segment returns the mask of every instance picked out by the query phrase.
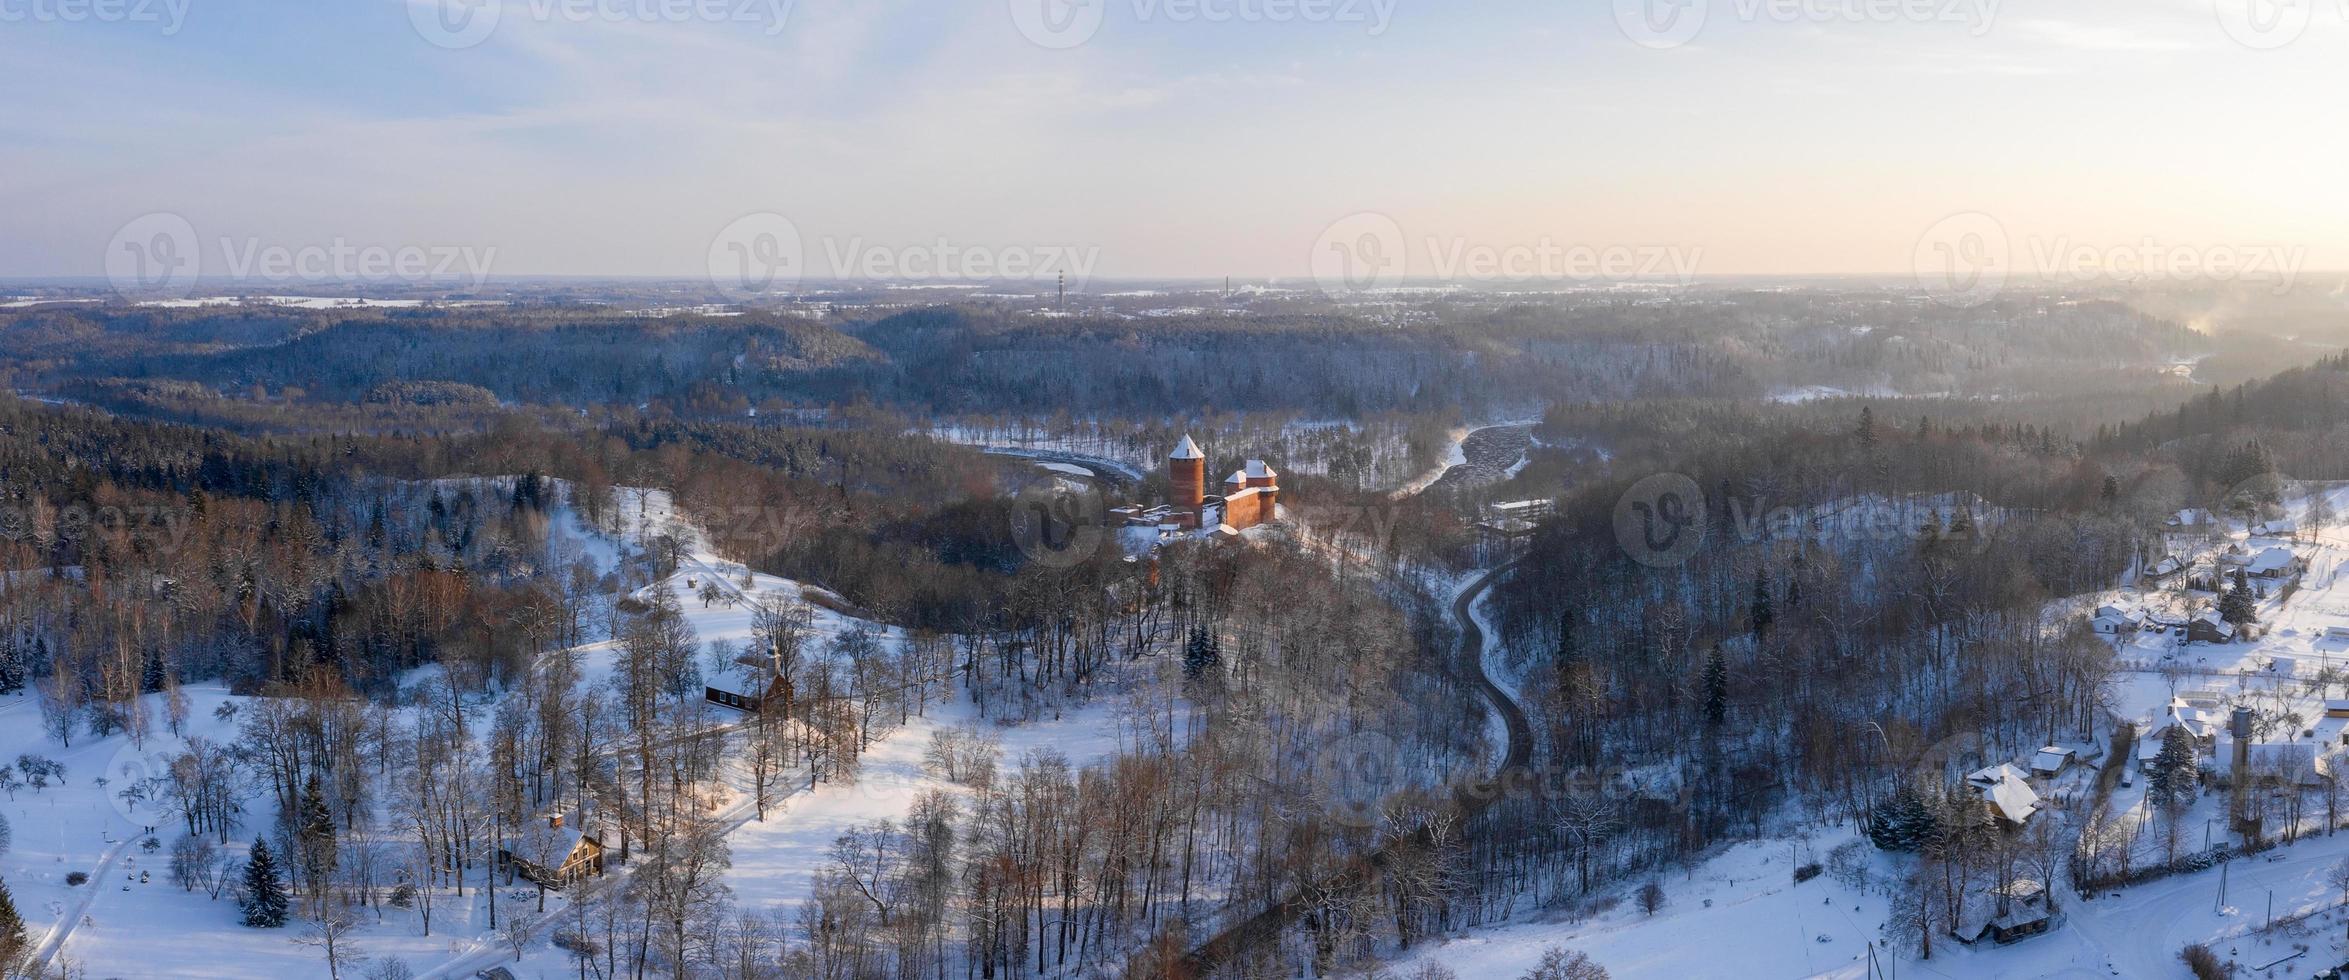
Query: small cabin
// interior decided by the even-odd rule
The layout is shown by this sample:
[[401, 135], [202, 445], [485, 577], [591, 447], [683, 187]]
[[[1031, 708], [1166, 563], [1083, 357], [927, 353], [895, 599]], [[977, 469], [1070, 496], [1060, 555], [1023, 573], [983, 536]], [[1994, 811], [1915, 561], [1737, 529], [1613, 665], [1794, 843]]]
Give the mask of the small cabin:
[[723, 678], [705, 685], [705, 701], [751, 714], [761, 713], [771, 706], [787, 708], [793, 697], [792, 685], [781, 669], [777, 659], [746, 654], [734, 661], [740, 669], [738, 676]]
[[2040, 750], [2034, 757], [2032, 764], [2032, 774], [2037, 777], [2050, 778], [2060, 775], [2069, 770], [2076, 760], [2076, 750], [2054, 746], [2049, 746]]
[[2325, 704], [2325, 717], [2334, 719], [2349, 718], [2349, 700], [2327, 700]]
[[599, 835], [578, 822], [568, 820], [562, 814], [550, 814], [543, 828], [532, 828], [529, 835], [538, 835], [534, 841], [527, 836], [514, 842], [516, 846], [539, 853], [543, 860], [533, 860], [516, 853], [510, 848], [499, 850], [500, 861], [511, 865], [518, 876], [544, 887], [560, 889], [591, 875], [600, 876], [604, 871], [604, 846]]
[[2236, 627], [2213, 614], [2204, 614], [2189, 622], [2187, 628], [2187, 636], [2190, 642], [2216, 644], [2232, 642], [2238, 633]]
[[2001, 946], [2048, 932], [2053, 923], [2052, 913], [2043, 885], [2032, 879], [2016, 879], [1993, 892], [2004, 911], [1986, 922], [1973, 935], [1973, 943], [1987, 939]]

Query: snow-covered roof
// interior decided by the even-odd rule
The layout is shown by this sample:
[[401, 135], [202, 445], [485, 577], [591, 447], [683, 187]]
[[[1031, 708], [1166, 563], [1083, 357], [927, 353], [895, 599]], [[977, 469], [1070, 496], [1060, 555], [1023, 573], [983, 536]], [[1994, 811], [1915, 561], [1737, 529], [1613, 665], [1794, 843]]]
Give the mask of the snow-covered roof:
[[2194, 623], [2208, 627], [2221, 637], [2232, 637], [2236, 629], [2234, 625], [2225, 621], [2215, 612], [2205, 612], [2195, 618]]
[[2149, 571], [2150, 574], [2158, 576], [2172, 574], [2180, 570], [2183, 566], [2183, 562], [2175, 556], [2165, 556], [2153, 565]]
[[2258, 573], [2280, 571], [2290, 567], [2297, 559], [2289, 549], [2282, 547], [2269, 547], [2250, 560], [2246, 567], [2249, 572]]
[[1272, 478], [1278, 475], [1261, 459], [1249, 459], [1243, 471], [1248, 478]]
[[2262, 523], [2250, 529], [2250, 533], [2257, 535], [2272, 536], [2287, 536], [2297, 533], [2297, 521], [2287, 518]]
[[[2315, 744], [2303, 742], [2254, 743], [2244, 746], [2248, 767], [2253, 771], [2281, 775], [2291, 775], [2303, 783], [2319, 782], [2330, 778], [2332, 773], [2330, 761]], [[2220, 747], [2217, 753], [2217, 767], [2222, 773], [2230, 770], [2234, 751], [2231, 744]]]
[[1247, 476], [1245, 472], [1236, 470], [1230, 476], [1226, 478], [1225, 482], [1233, 484], [1243, 484], [1247, 482]]
[[2053, 771], [2067, 766], [2076, 752], [2072, 749], [2050, 746], [2042, 749], [2036, 754], [2032, 763], [2035, 770]]
[[1201, 459], [1205, 456], [1190, 436], [1186, 434], [1170, 456], [1175, 459]]
[[2012, 823], [2020, 824], [2028, 820], [2041, 806], [2040, 798], [2028, 784], [2025, 775], [2011, 764], [2003, 764], [1980, 770], [1968, 776], [1967, 780], [2002, 817]]

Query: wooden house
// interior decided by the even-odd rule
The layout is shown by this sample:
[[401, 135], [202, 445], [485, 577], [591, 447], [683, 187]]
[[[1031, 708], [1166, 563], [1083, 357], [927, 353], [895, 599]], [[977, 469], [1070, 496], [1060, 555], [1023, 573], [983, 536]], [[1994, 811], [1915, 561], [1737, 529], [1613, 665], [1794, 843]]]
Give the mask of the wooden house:
[[[559, 814], [548, 815], [544, 827], [535, 827], [510, 847], [499, 851], [499, 859], [512, 865], [517, 875], [543, 887], [562, 888], [591, 875], [600, 876], [604, 870], [604, 846], [598, 833]], [[514, 848], [537, 854], [537, 860], [514, 852]]]

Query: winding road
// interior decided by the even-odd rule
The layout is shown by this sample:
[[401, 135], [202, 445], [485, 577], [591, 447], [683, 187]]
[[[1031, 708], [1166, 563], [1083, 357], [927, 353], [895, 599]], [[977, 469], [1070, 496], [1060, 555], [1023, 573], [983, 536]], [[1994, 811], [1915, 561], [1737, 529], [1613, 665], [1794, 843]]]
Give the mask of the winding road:
[[[1511, 774], [1522, 770], [1530, 763], [1533, 749], [1532, 729], [1526, 713], [1507, 691], [1492, 680], [1484, 666], [1485, 636], [1470, 610], [1495, 580], [1515, 568], [1515, 560], [1486, 572], [1455, 598], [1450, 612], [1461, 629], [1462, 676], [1476, 686], [1501, 717], [1507, 732], [1507, 744], [1500, 767], [1489, 777], [1465, 788], [1457, 798], [1463, 823], [1502, 798]], [[1314, 903], [1301, 890], [1214, 935], [1185, 956], [1183, 976], [1206, 977], [1222, 966], [1238, 961], [1244, 953], [1275, 940]], [[1338, 893], [1367, 883], [1392, 860], [1393, 842], [1365, 855], [1314, 890], [1321, 893]], [[1429, 825], [1424, 823], [1404, 838], [1415, 846], [1427, 846], [1433, 840]]]

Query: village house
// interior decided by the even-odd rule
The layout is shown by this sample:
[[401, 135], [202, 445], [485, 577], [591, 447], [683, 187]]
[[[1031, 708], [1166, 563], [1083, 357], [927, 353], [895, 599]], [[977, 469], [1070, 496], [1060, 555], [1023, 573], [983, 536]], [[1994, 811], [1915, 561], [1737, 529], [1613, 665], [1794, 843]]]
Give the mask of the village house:
[[[2321, 788], [2334, 780], [2331, 762], [2315, 743], [2297, 742], [2244, 744], [2245, 765], [2254, 780], [2273, 785], [2290, 785], [2305, 789]], [[2216, 754], [2215, 770], [2223, 782], [2231, 785], [2235, 775], [2232, 771], [2233, 742]]]
[[2190, 642], [2217, 644], [2233, 642], [2238, 632], [2235, 625], [2224, 621], [2216, 612], [2206, 612], [2192, 619], [2187, 625], [2187, 637]]
[[1995, 901], [1990, 908], [1997, 913], [1986, 920], [1964, 922], [1958, 935], [1964, 942], [1975, 943], [1986, 940], [2002, 945], [2047, 932], [2053, 923], [2052, 909], [2044, 887], [2034, 879], [2018, 878], [1991, 892]]
[[2215, 750], [2219, 726], [2214, 721], [2218, 703], [2215, 698], [2196, 697], [2203, 692], [2189, 692], [2171, 700], [2165, 716], [2151, 727], [2146, 735], [2137, 741], [2137, 761], [2141, 771], [2150, 771], [2150, 766], [2161, 750], [2167, 731], [2173, 727], [2182, 727], [2193, 740], [2199, 757]]
[[2098, 607], [2091, 620], [2092, 629], [2099, 634], [2118, 636], [2133, 635], [2143, 627], [2144, 616], [2138, 612], [2110, 604]]
[[2152, 563], [2146, 570], [2143, 576], [2149, 580], [2159, 580], [2175, 574], [2185, 569], [2186, 563], [2181, 559], [2175, 556], [2165, 556]]
[[598, 833], [559, 814], [548, 815], [544, 829], [532, 829], [540, 838], [532, 843], [518, 843], [514, 846], [539, 853], [544, 861], [534, 861], [505, 848], [498, 851], [499, 860], [512, 866], [518, 876], [547, 888], [563, 888], [590, 875], [600, 876], [604, 871], [604, 846]]
[[2052, 778], [2060, 775], [2069, 769], [2076, 760], [2077, 755], [2076, 750], [2054, 746], [2047, 746], [2036, 753], [2032, 763], [2032, 773], [2035, 777]]
[[2199, 527], [2212, 523], [2212, 517], [2208, 511], [2197, 508], [2190, 508], [2175, 512], [2164, 521], [2166, 526], [2175, 529]]
[[791, 681], [781, 670], [779, 657], [775, 655], [765, 656], [747, 653], [736, 658], [734, 662], [739, 670], [735, 675], [716, 679], [705, 684], [705, 700], [718, 705], [754, 714], [763, 712], [771, 707], [787, 710], [793, 696]]
[[2024, 773], [2010, 763], [1981, 769], [1966, 777], [1966, 784], [1979, 795], [1990, 817], [2008, 826], [2021, 827], [2046, 805], [2030, 786]]

